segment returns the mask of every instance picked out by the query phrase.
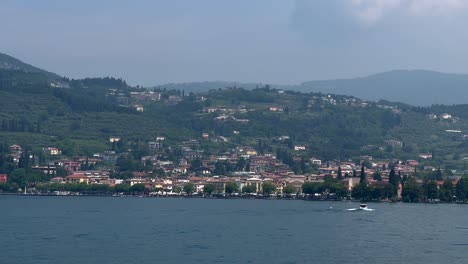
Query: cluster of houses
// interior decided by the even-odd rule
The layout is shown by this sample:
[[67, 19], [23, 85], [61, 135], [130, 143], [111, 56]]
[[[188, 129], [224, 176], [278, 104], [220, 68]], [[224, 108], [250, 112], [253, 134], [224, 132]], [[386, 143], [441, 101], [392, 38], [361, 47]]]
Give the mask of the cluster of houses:
[[[55, 177], [51, 179], [51, 183], [70, 184], [105, 184], [111, 186], [126, 184], [132, 186], [136, 184], [143, 184], [148, 190], [167, 195], [181, 195], [184, 185], [192, 183], [194, 193], [201, 193], [208, 183], [214, 187], [213, 194], [224, 194], [228, 183], [235, 183], [239, 193], [246, 186], [252, 186], [251, 193], [262, 193], [263, 183], [270, 183], [277, 187], [274, 195], [283, 195], [285, 186], [294, 187], [293, 195], [302, 193], [302, 187], [305, 182], [324, 183], [326, 176], [336, 178], [340, 169], [343, 177], [340, 181], [348, 191], [360, 183], [359, 171], [361, 167], [351, 162], [345, 162], [337, 163], [333, 162], [320, 166], [317, 174], [310, 174], [296, 175], [272, 156], [254, 156], [249, 159], [251, 163], [251, 171], [243, 171], [233, 172], [230, 176], [218, 175], [212, 175], [212, 166], [206, 166], [203, 176], [188, 172], [189, 164], [172, 164], [168, 162], [156, 161], [155, 166], [164, 169], [171, 170], [171, 176], [165, 177], [158, 177], [151, 173], [139, 172], [132, 172], [132, 177], [127, 179], [120, 179], [110, 178], [110, 170], [100, 170], [74, 171], [71, 175], [64, 177]], [[371, 168], [366, 168], [365, 173], [367, 177], [367, 182], [371, 185], [385, 185], [389, 183], [388, 170], [384, 169], [389, 163], [378, 162]], [[410, 162], [406, 164], [396, 164], [394, 169], [403, 175], [414, 173], [414, 163]], [[381, 173], [381, 179], [374, 179], [373, 175], [377, 172]], [[444, 182], [437, 182], [439, 186]], [[401, 194], [401, 185], [398, 193]], [[223, 159], [227, 157], [217, 157]]]
[[[60, 184], [102, 184], [113, 186], [120, 184], [127, 184], [131, 186], [141, 184], [150, 190], [154, 190], [166, 194], [180, 194], [185, 184], [189, 183], [193, 184], [195, 192], [203, 192], [204, 186], [210, 184], [214, 186], [214, 193], [223, 194], [228, 183], [233, 181], [237, 186], [238, 190], [242, 190], [245, 186], [254, 186], [253, 193], [261, 193], [263, 184], [267, 182], [276, 186], [275, 194], [282, 195], [286, 186], [294, 187], [295, 193], [302, 193], [302, 185], [307, 182], [323, 183], [327, 177], [337, 178], [340, 170], [342, 176], [340, 180], [344, 187], [349, 191], [360, 182], [361, 165], [354, 162], [331, 161], [323, 162], [319, 159], [313, 158], [307, 161], [311, 165], [317, 167], [316, 173], [296, 175], [289, 166], [284, 164], [273, 154], [269, 153], [260, 155], [254, 148], [248, 146], [237, 147], [226, 153], [208, 155], [199, 149], [199, 142], [195, 140], [180, 142], [181, 158], [176, 162], [163, 158], [159, 155], [145, 156], [141, 158], [141, 163], [147, 167], [146, 172], [137, 171], [131, 172], [130, 178], [121, 179], [110, 176], [119, 155], [113, 151], [108, 151], [89, 157], [80, 156], [69, 158], [53, 159], [45, 166], [35, 166], [31, 168], [52, 176], [51, 183]], [[366, 161], [365, 174], [370, 185], [386, 185], [389, 181], [388, 175], [390, 165], [390, 161], [373, 161], [372, 156], [362, 156], [360, 161]], [[391, 161], [393, 169], [402, 175], [411, 175], [419, 164], [418, 160]], [[165, 139], [164, 137], [159, 137], [154, 141], [148, 142], [148, 146], [156, 152], [160, 150]], [[9, 149], [15, 161], [19, 159], [23, 151], [20, 145], [12, 145]], [[60, 157], [60, 150], [53, 147], [47, 147], [42, 150], [52, 156]], [[217, 175], [217, 163], [233, 169]], [[61, 177], [56, 176], [58, 167], [67, 170], [70, 175]], [[200, 165], [196, 172], [190, 169], [194, 160], [198, 160]], [[432, 159], [432, 154], [421, 154], [420, 159]], [[240, 169], [237, 164], [241, 158], [248, 166], [243, 165]], [[0, 182], [7, 182], [7, 175], [0, 175]], [[95, 166], [101, 169], [89, 169], [98, 163], [111, 166]], [[109, 142], [118, 142], [120, 137], [111, 137]], [[435, 167], [427, 166], [424, 170], [435, 171]], [[301, 150], [301, 146], [295, 146], [295, 150]], [[392, 146], [399, 143], [391, 141]], [[380, 177], [373, 177], [377, 172]]]

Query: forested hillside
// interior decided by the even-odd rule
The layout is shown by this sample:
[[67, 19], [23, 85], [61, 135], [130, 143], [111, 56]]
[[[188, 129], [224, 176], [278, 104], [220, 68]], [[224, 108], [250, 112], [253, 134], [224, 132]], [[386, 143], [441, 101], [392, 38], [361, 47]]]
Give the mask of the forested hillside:
[[[200, 140], [204, 132], [214, 140], [200, 142], [211, 152], [221, 152], [235, 146], [251, 146], [265, 152], [275, 151], [278, 147], [293, 150], [295, 146], [304, 146], [306, 156], [324, 159], [353, 159], [367, 154], [380, 158], [416, 159], [420, 153], [434, 153], [434, 162], [456, 167], [464, 166], [464, 157], [468, 155], [468, 145], [464, 136], [468, 128], [466, 105], [449, 106], [415, 107], [386, 101], [368, 102], [353, 97], [318, 93], [304, 93], [274, 89], [266, 86], [249, 90], [241, 88], [227, 88], [213, 89], [207, 92], [195, 94], [182, 90], [160, 89], [149, 90], [130, 86], [123, 80], [111, 78], [95, 78], [76, 80], [51, 78], [47, 72], [30, 72], [19, 69], [1, 69], [0, 74], [0, 143], [28, 145], [37, 148], [48, 146], [58, 146], [65, 155], [90, 155], [95, 152], [109, 149], [109, 137], [117, 136], [131, 142], [146, 142], [163, 135], [171, 144], [192, 139]], [[402, 143], [397, 146], [389, 144], [388, 139]]]

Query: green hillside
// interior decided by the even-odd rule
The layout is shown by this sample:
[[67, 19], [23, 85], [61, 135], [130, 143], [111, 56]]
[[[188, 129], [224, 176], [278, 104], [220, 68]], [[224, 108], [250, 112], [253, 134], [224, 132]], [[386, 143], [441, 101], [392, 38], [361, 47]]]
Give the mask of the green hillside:
[[[182, 90], [157, 89], [151, 94], [145, 89], [128, 86], [124, 80], [109, 78], [92, 78], [80, 80], [59, 79], [67, 86], [58, 86], [51, 83], [49, 75], [44, 72], [28, 72], [16, 69], [1, 69], [0, 74], [0, 143], [26, 145], [36, 148], [47, 146], [56, 146], [62, 149], [64, 155], [90, 155], [96, 152], [110, 149], [109, 136], [120, 136], [127, 142], [145, 142], [154, 140], [158, 136], [165, 136], [169, 144], [176, 145], [185, 140], [198, 139], [208, 153], [221, 152], [237, 146], [252, 146], [263, 152], [273, 152], [279, 148], [292, 150], [296, 144], [307, 147], [300, 155], [328, 160], [335, 159], [356, 159], [363, 155], [370, 155], [376, 158], [418, 159], [419, 153], [434, 153], [434, 165], [444, 164], [449, 168], [465, 168], [463, 157], [468, 156], [468, 145], [464, 136], [468, 128], [467, 105], [448, 106], [414, 107], [403, 104], [384, 101], [376, 102], [367, 102], [353, 97], [328, 94], [281, 91], [267, 86], [253, 89], [233, 88], [219, 89], [197, 94], [189, 94]], [[402, 141], [402, 147], [389, 147], [385, 140]], [[223, 137], [214, 141], [201, 140], [202, 133], [208, 133], [211, 138]], [[452, 114], [450, 118], [441, 118], [444, 113]], [[136, 105], [141, 105], [143, 112], [137, 111]], [[154, 97], [143, 98], [138, 93]]]
[[19, 71], [27, 73], [38, 73], [42, 74], [46, 76], [50, 79], [57, 79], [57, 80], [61, 79], [61, 77], [54, 73], [48, 72], [44, 70], [40, 69], [29, 64], [23, 62], [13, 57], [6, 54], [0, 53], [0, 70], [8, 70]]

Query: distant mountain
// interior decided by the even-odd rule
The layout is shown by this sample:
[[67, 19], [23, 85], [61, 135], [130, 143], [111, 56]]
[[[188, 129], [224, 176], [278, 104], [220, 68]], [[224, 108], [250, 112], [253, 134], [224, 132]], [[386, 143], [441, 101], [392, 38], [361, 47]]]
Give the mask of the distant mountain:
[[171, 83], [155, 86], [155, 88], [165, 88], [168, 90], [174, 89], [175, 90], [184, 90], [188, 92], [195, 92], [193, 93], [206, 92], [212, 90], [223, 89], [229, 87], [241, 87], [245, 89], [253, 89], [257, 87], [263, 87], [265, 84], [257, 83], [242, 83], [238, 82], [216, 81], [208, 81], [204, 82], [199, 82], [177, 83]]
[[19, 71], [27, 73], [40, 73], [46, 75], [48, 78], [53, 79], [63, 79], [59, 75], [46, 71], [23, 62], [13, 57], [6, 54], [0, 53], [0, 70], [10, 70]]
[[[394, 70], [365, 77], [348, 79], [326, 80], [309, 81], [298, 85], [269, 85], [273, 88], [277, 88], [287, 90], [293, 90], [303, 92], [317, 92], [347, 95], [373, 101], [384, 100], [395, 102], [400, 102], [412, 105], [421, 106], [428, 106], [434, 104], [443, 104], [447, 105], [458, 104], [468, 104], [468, 74], [452, 74], [433, 71], [421, 70]], [[217, 82], [210, 82], [173, 83], [158, 86], [156, 87], [169, 89], [184, 90], [188, 92], [206, 92], [210, 90], [229, 87], [241, 87], [247, 89], [253, 89], [257, 87], [262, 87], [266, 84], [215, 81]]]
[[407, 103], [413, 105], [425, 106], [435, 104], [468, 104], [468, 75], [462, 74], [451, 74], [422, 70], [394, 70], [361, 78], [332, 80], [314, 81], [306, 82], [300, 85], [288, 87], [290, 89], [305, 92], [319, 92], [349, 95], [368, 100], [378, 100], [382, 99], [390, 101]]

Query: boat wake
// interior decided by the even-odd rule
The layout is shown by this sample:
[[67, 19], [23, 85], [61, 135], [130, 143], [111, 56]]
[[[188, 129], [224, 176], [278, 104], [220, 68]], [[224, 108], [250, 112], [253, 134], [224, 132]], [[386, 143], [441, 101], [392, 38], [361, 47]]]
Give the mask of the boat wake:
[[374, 211], [375, 209], [368, 208], [367, 205], [368, 204], [360, 204], [360, 207], [359, 208], [355, 208], [347, 209], [347, 211]]
[[367, 208], [349, 208], [351, 209], [347, 209], [347, 211], [375, 211], [375, 209]]

